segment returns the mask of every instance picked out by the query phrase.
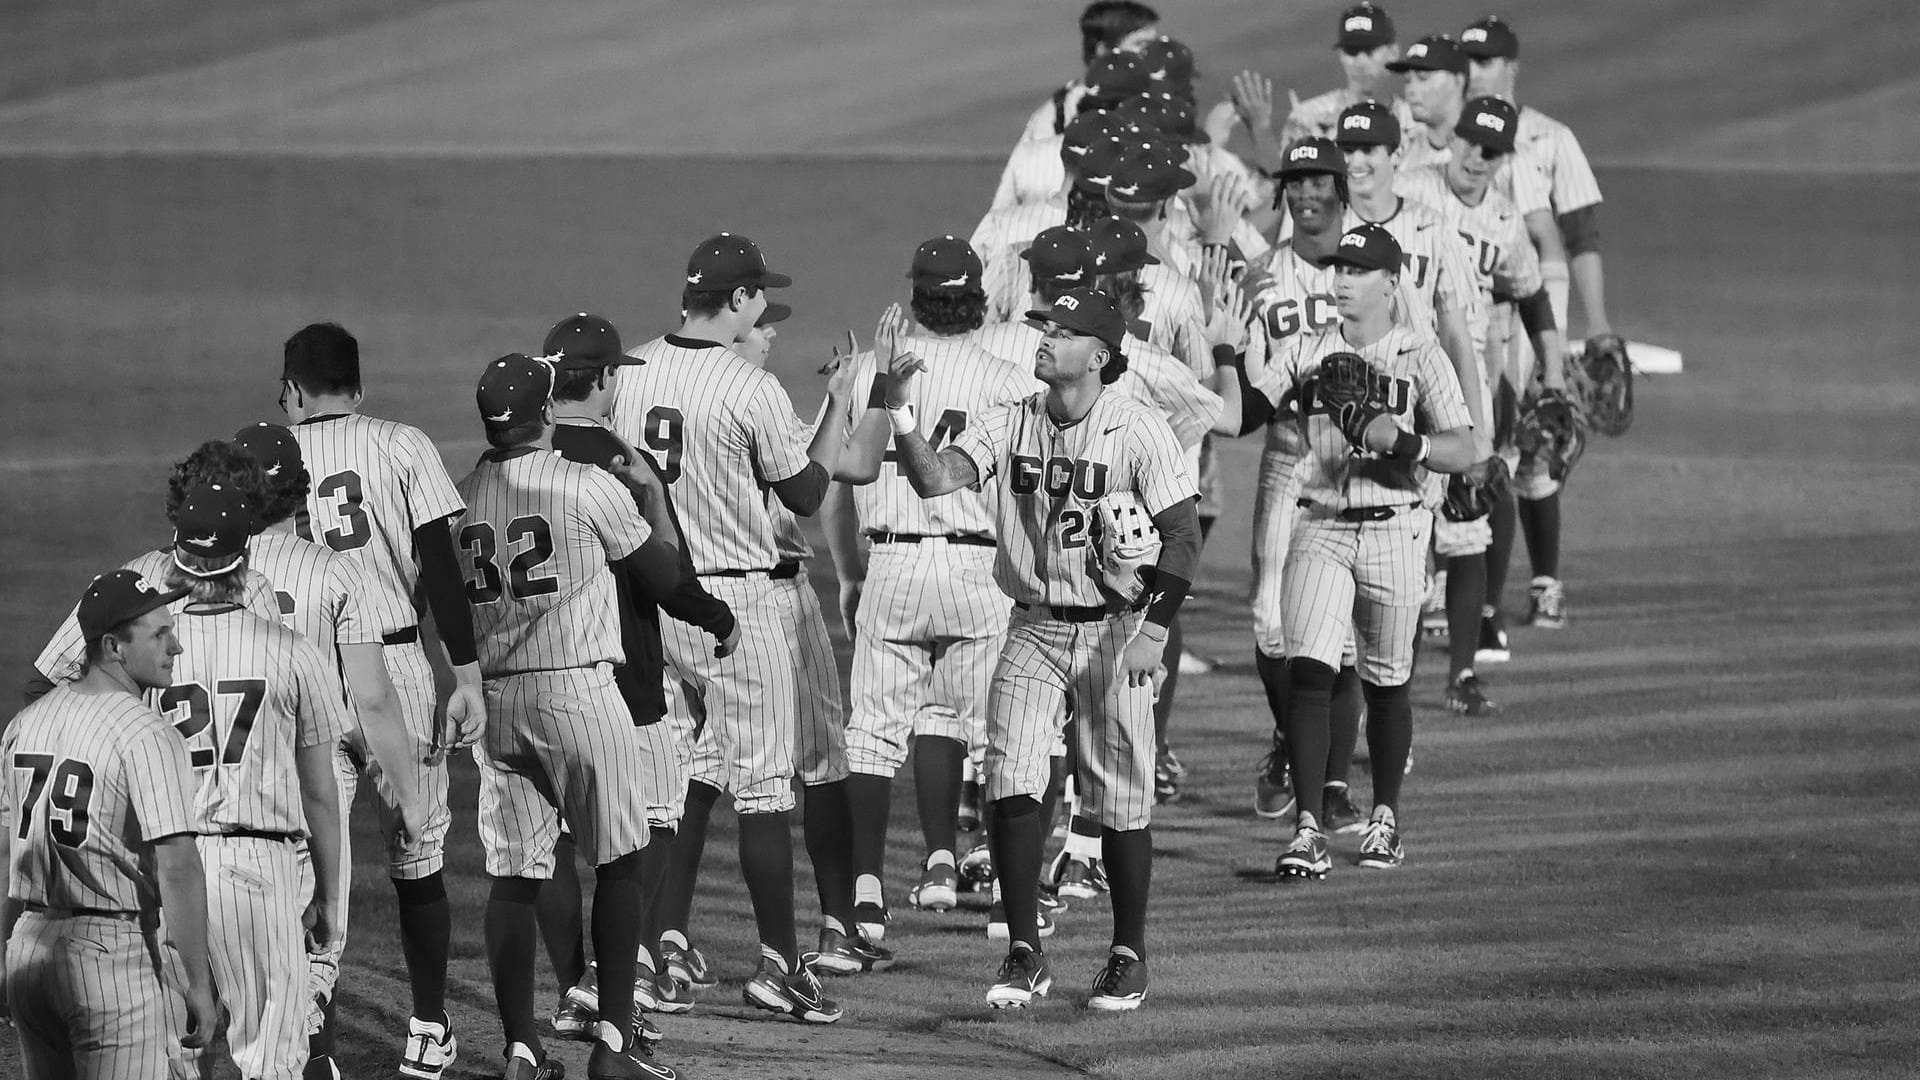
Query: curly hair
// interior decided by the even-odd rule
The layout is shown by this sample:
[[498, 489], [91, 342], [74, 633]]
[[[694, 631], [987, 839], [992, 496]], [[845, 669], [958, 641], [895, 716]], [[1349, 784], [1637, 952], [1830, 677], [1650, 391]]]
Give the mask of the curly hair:
[[1145, 296], [1148, 290], [1140, 280], [1137, 271], [1130, 271], [1125, 273], [1100, 275], [1095, 279], [1094, 286], [1112, 296], [1120, 313], [1129, 320], [1140, 318], [1144, 310]]
[[249, 560], [244, 556], [223, 572], [212, 574], [223, 562], [176, 549], [173, 562], [166, 568], [167, 589], [189, 588], [189, 602], [210, 604], [239, 603], [244, 599]]
[[[210, 440], [197, 448], [184, 459], [174, 464], [168, 478], [165, 511], [169, 523], [174, 525], [177, 512], [191, 489], [204, 484], [230, 487], [246, 496], [257, 519], [275, 495], [257, 459], [233, 443], [222, 440]], [[304, 501], [306, 488], [302, 485], [300, 500]]]
[[924, 289], [916, 286], [913, 290], [910, 304], [913, 317], [919, 325], [931, 333], [946, 336], [968, 333], [979, 328], [984, 324], [987, 305], [987, 299], [983, 291], [975, 290], [956, 292]]
[[1076, 185], [1069, 187], [1067, 194], [1067, 218], [1065, 224], [1077, 228], [1090, 230], [1101, 221], [1113, 215], [1104, 194], [1085, 192]]

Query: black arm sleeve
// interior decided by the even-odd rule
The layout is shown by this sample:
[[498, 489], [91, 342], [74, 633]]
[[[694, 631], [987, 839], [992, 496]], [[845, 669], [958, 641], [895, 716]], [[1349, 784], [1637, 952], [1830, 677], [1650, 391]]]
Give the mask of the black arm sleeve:
[[1534, 293], [1517, 301], [1517, 309], [1527, 335], [1534, 336], [1546, 331], [1556, 329], [1556, 322], [1549, 297], [1544, 287]]
[[1151, 598], [1146, 615], [1147, 620], [1163, 627], [1169, 626], [1187, 595], [1197, 567], [1201, 541], [1196, 499], [1186, 499], [1167, 508], [1152, 519], [1161, 536], [1161, 547], [1151, 585]]
[[54, 683], [36, 669], [29, 675], [24, 688], [24, 703], [30, 705], [49, 692], [54, 688]]
[[420, 581], [438, 633], [452, 665], [461, 666], [475, 662], [476, 658], [471, 612], [451, 533], [451, 517], [443, 517], [418, 526], [412, 534], [420, 571]]
[[627, 578], [636, 595], [658, 605], [663, 603], [677, 591], [683, 582], [683, 568], [679, 551], [656, 536], [651, 536], [639, 548], [614, 564]]
[[816, 462], [809, 462], [808, 466], [795, 476], [772, 483], [772, 488], [782, 504], [795, 514], [802, 517], [809, 517], [817, 513], [825, 498], [832, 477]]
[[1557, 221], [1569, 258], [1583, 254], [1599, 252], [1598, 204], [1596, 203], [1559, 215]]
[[1240, 432], [1242, 436], [1258, 430], [1273, 419], [1277, 411], [1274, 403], [1267, 398], [1265, 394], [1252, 386], [1243, 366], [1235, 365], [1235, 373], [1240, 389], [1242, 412]]

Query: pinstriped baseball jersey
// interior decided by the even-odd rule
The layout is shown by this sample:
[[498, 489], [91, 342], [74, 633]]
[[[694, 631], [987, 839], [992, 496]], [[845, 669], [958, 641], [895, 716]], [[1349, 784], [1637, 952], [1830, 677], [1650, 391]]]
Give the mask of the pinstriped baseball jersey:
[[[51, 682], [58, 683], [78, 677], [84, 656], [84, 643], [78, 623], [76, 605], [35, 660], [34, 667]], [[281, 619], [281, 607], [269, 578], [250, 565], [245, 571], [243, 605], [268, 619]], [[135, 571], [152, 582], [163, 582], [174, 563], [169, 547], [148, 552], [128, 561], [122, 568]], [[176, 620], [188, 601], [182, 598], [167, 608]]]
[[437, 450], [422, 430], [402, 423], [353, 414], [314, 417], [292, 427], [313, 482], [305, 510], [296, 515], [296, 529], [302, 537], [319, 542], [357, 561], [363, 574], [362, 615], [375, 638], [418, 624], [413, 599], [418, 581], [412, 534], [421, 525], [460, 513], [464, 509]]
[[1197, 470], [1198, 448], [1203, 437], [1219, 418], [1223, 407], [1219, 395], [1199, 381], [1192, 369], [1164, 349], [1129, 338], [1123, 344], [1122, 352], [1128, 359], [1128, 368], [1112, 386], [1117, 390], [1158, 410], [1168, 422], [1181, 446], [1186, 450], [1189, 468]]
[[[1551, 209], [1551, 194], [1548, 176], [1542, 170], [1542, 162], [1534, 157], [1517, 154], [1506, 157], [1495, 171], [1492, 187], [1509, 198], [1522, 214]], [[1396, 166], [1402, 172], [1446, 165], [1451, 159], [1451, 144], [1434, 147], [1427, 140], [1422, 127], [1407, 131], [1403, 139], [1402, 155]]]
[[764, 494], [765, 507], [773, 523], [776, 549], [780, 562], [797, 562], [804, 563], [812, 557], [813, 551], [796, 515], [781, 502], [776, 494], [770, 490]]
[[[1368, 98], [1348, 88], [1339, 88], [1302, 101], [1286, 117], [1279, 142], [1285, 147], [1302, 138], [1312, 136], [1333, 139], [1337, 134], [1336, 128], [1341, 111]], [[1417, 134], [1420, 126], [1413, 116], [1409, 105], [1404, 99], [1396, 96], [1387, 103], [1399, 124], [1401, 131], [1409, 136]]]
[[1519, 111], [1516, 133], [1516, 156], [1531, 163], [1548, 184], [1548, 196], [1553, 213], [1559, 215], [1600, 203], [1602, 197], [1589, 162], [1572, 131], [1564, 124], [1529, 106], [1522, 106]]
[[379, 643], [379, 635], [369, 627], [362, 612], [363, 576], [356, 562], [318, 543], [305, 540], [290, 532], [275, 529], [255, 536], [249, 544], [249, 561], [273, 583], [281, 622], [313, 643], [324, 657], [334, 657], [336, 646]]
[[632, 554], [652, 533], [620, 480], [594, 467], [573, 462], [548, 449], [489, 451], [456, 487], [469, 509], [457, 536], [474, 623], [477, 654], [484, 677], [491, 679], [517, 673], [623, 662], [614, 578], [608, 564]]
[[1198, 493], [1175, 433], [1155, 409], [1125, 395], [1103, 391], [1082, 419], [1062, 426], [1048, 415], [1044, 393], [989, 411], [950, 444], [974, 464], [983, 487], [993, 483], [999, 492], [995, 578], [1002, 590], [1017, 603], [1089, 607], [1106, 606], [1109, 602], [1095, 564], [1093, 505], [1109, 494], [1133, 492], [1152, 516]]
[[[1205, 320], [1199, 289], [1194, 281], [1170, 265], [1163, 263], [1144, 267], [1139, 275], [1144, 291], [1144, 306], [1141, 318], [1150, 325], [1149, 343], [1175, 355], [1181, 355], [1181, 344], [1203, 341]], [[1193, 350], [1204, 364], [1210, 368], [1210, 355], [1203, 344]]]
[[1358, 457], [1318, 397], [1315, 377], [1320, 360], [1338, 351], [1353, 352], [1372, 363], [1385, 379], [1374, 391], [1403, 428], [1421, 432], [1437, 432], [1471, 426], [1464, 399], [1451, 362], [1431, 337], [1396, 324], [1377, 342], [1362, 347], [1349, 344], [1338, 326], [1324, 333], [1296, 338], [1276, 360], [1288, 384], [1299, 386], [1307, 465], [1300, 496], [1330, 510], [1421, 503], [1427, 498], [1426, 469], [1413, 463], [1372, 456]]
[[[926, 360], [928, 368], [911, 382], [915, 412], [929, 442], [936, 450], [952, 441], [989, 410], [1021, 399], [1035, 392], [1030, 353], [1025, 368], [964, 337], [940, 337], [923, 333], [904, 338], [901, 346]], [[983, 492], [964, 489], [930, 499], [920, 499], [898, 467], [895, 450], [888, 448], [876, 482], [852, 488], [859, 523], [864, 531], [941, 536], [964, 534], [995, 536], [994, 513], [989, 498]], [[875, 360], [871, 352], [858, 355], [850, 404], [867, 400], [860, 388], [871, 386], [875, 376]], [[858, 422], [859, 415], [850, 411], [849, 423]]]
[[0, 737], [0, 760], [7, 770], [0, 822], [12, 840], [7, 893], [14, 900], [50, 906], [125, 912], [151, 910], [160, 902], [151, 857], [141, 849], [162, 838], [195, 831], [193, 783], [183, 742], [145, 702], [127, 693], [88, 694], [62, 684], [19, 713]]
[[[1464, 250], [1441, 212], [1402, 197], [1394, 215], [1375, 223], [1390, 231], [1402, 249], [1404, 268], [1400, 279], [1411, 288], [1402, 288], [1401, 299], [1413, 309], [1402, 311], [1399, 321], [1431, 334], [1438, 326], [1438, 311], [1451, 305], [1470, 315], [1478, 297]], [[1364, 219], [1349, 208], [1342, 227], [1348, 230], [1364, 223]]]
[[989, 321], [973, 334], [972, 340], [990, 354], [1004, 361], [1027, 374], [1028, 389], [1021, 396], [1044, 390], [1044, 385], [1031, 375], [1035, 365], [1038, 347], [1042, 339], [1042, 330], [1023, 318], [1015, 318], [1010, 320]]
[[1431, 206], [1446, 216], [1466, 246], [1468, 268], [1484, 302], [1490, 303], [1496, 292], [1507, 297], [1525, 297], [1540, 289], [1542, 282], [1539, 261], [1521, 215], [1508, 197], [1490, 187], [1478, 204], [1468, 204], [1447, 184], [1443, 167], [1431, 167], [1398, 174], [1395, 190], [1406, 197]]
[[177, 620], [176, 633], [184, 651], [176, 658], [173, 685], [148, 697], [185, 741], [196, 784], [194, 807], [201, 832], [242, 829], [305, 835], [306, 824], [295, 760], [296, 750], [337, 742], [354, 728], [336, 666], [305, 639], [278, 623], [231, 605], [190, 605]]
[[1037, 134], [1030, 129], [1017, 141], [1001, 174], [990, 208], [995, 211], [1023, 204], [1043, 203], [1057, 196], [1067, 180], [1062, 156], [1063, 135], [1052, 129], [1051, 105], [1047, 109], [1046, 130]]
[[645, 364], [625, 369], [615, 384], [611, 424], [630, 444], [651, 455], [667, 477], [683, 528], [683, 538], [697, 573], [768, 569], [780, 561], [777, 536], [764, 497], [767, 485], [796, 476], [807, 467], [811, 433], [795, 413], [791, 399], [775, 377], [720, 344], [665, 335], [628, 351]]

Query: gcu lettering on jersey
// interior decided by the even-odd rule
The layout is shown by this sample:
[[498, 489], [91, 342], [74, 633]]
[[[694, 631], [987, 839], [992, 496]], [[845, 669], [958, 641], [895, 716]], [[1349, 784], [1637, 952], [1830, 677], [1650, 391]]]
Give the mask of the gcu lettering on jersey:
[[[1367, 404], [1383, 407], [1390, 415], [1403, 416], [1408, 414], [1411, 398], [1411, 385], [1409, 379], [1392, 377], [1384, 373], [1376, 373], [1373, 386], [1368, 389]], [[1332, 412], [1320, 399], [1317, 379], [1309, 378], [1304, 383], [1301, 399], [1308, 415], [1323, 415]]]
[[1278, 339], [1290, 336], [1304, 329], [1319, 331], [1327, 329], [1338, 323], [1339, 317], [1336, 298], [1326, 293], [1316, 293], [1301, 297], [1283, 297], [1275, 300], [1265, 313], [1269, 337]]
[[1070, 494], [1082, 500], [1096, 501], [1107, 492], [1108, 465], [1103, 462], [1071, 459], [1057, 456], [1047, 458], [1044, 462], [1037, 457], [1015, 454], [1010, 459], [1008, 472], [1009, 488], [1014, 495], [1029, 496], [1042, 491], [1052, 498], [1061, 498]]

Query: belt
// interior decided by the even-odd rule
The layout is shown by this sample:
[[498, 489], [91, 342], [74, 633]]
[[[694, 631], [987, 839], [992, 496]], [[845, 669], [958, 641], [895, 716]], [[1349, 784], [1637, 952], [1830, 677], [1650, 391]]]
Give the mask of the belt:
[[241, 838], [290, 843], [299, 841], [299, 836], [295, 833], [247, 829], [226, 829], [215, 832], [199, 833], [201, 837], [222, 838]]
[[86, 907], [56, 907], [29, 901], [23, 904], [23, 910], [54, 920], [84, 917], [102, 918], [130, 922], [138, 922], [142, 919], [141, 913], [134, 911], [99, 909]]
[[1102, 621], [1121, 612], [1104, 606], [1067, 606], [1033, 605], [1016, 602], [1015, 607], [1023, 611], [1036, 611], [1044, 613], [1056, 621], [1075, 623], [1085, 623]]
[[417, 643], [420, 639], [420, 630], [417, 624], [381, 635], [381, 643], [385, 646], [396, 646]]
[[969, 534], [932, 535], [926, 534], [879, 532], [865, 534], [872, 543], [894, 543], [915, 544], [929, 540], [943, 540], [951, 544], [992, 548], [996, 546], [996, 542], [991, 538]]
[[773, 569], [732, 569], [720, 570], [697, 575], [703, 577], [746, 578], [763, 574], [772, 580], [785, 580], [797, 578], [801, 565], [797, 560], [778, 563]]
[[[1367, 507], [1349, 507], [1330, 514], [1344, 522], [1352, 523], [1385, 521], [1391, 519], [1401, 512], [1414, 509], [1414, 506], [1399, 507], [1389, 506], [1371, 506]], [[1297, 500], [1297, 506], [1301, 508], [1314, 509], [1319, 505], [1305, 498]]]

